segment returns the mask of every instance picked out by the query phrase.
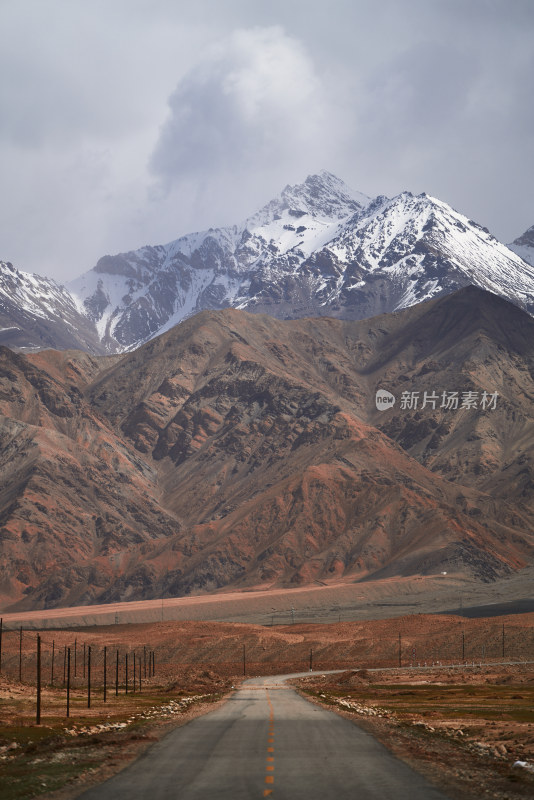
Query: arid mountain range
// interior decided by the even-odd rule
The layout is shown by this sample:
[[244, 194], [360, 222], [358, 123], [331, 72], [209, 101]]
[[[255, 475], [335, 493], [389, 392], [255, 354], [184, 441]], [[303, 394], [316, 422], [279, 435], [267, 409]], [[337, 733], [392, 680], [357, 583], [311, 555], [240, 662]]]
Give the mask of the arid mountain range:
[[[201, 312], [130, 353], [99, 357], [78, 351], [44, 351], [25, 355], [0, 347], [0, 608], [14, 610], [187, 594], [226, 588], [281, 587], [449, 571], [489, 582], [531, 563], [534, 556], [534, 482], [533, 477], [534, 319], [514, 305], [472, 286], [398, 312], [359, 321], [313, 318], [286, 321], [233, 309]], [[374, 400], [379, 389], [396, 397], [393, 407], [379, 411]]]
[[51, 280], [23, 272], [6, 262], [0, 262], [0, 343], [27, 352], [49, 347], [60, 349], [79, 348], [96, 355], [131, 351], [199, 311], [232, 307], [285, 319], [319, 316], [356, 320], [396, 311], [472, 284], [500, 295], [534, 314], [534, 241], [532, 228], [508, 246], [497, 240], [487, 229], [433, 196], [404, 192], [393, 198], [382, 196], [371, 198], [353, 190], [332, 174], [324, 171], [290, 187], [245, 220], [228, 227], [187, 234], [164, 245], [148, 245], [136, 250], [101, 257], [93, 268], [61, 287]]

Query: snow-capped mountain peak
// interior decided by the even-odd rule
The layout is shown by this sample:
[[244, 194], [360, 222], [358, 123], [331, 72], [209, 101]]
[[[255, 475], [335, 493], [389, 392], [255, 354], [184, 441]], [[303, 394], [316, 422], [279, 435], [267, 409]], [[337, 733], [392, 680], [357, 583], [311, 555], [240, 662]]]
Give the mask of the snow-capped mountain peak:
[[[415, 196], [408, 192], [404, 192], [396, 197], [369, 205], [329, 247], [341, 262], [357, 263], [361, 280], [346, 288], [345, 292], [357, 290], [355, 297], [375, 295], [378, 287], [393, 299], [388, 310], [396, 310], [470, 284], [504, 295], [514, 303], [528, 310], [534, 310], [533, 293], [534, 270], [502, 244], [485, 228], [453, 209], [446, 203], [425, 193]], [[368, 308], [370, 313], [380, 313], [380, 303]], [[370, 293], [369, 278], [374, 284], [375, 292]]]
[[406, 191], [393, 198], [382, 196], [373, 199], [354, 191], [330, 172], [321, 171], [297, 185], [285, 187], [281, 194], [239, 225], [187, 235], [168, 244], [101, 259], [94, 269], [68, 286], [92, 320], [109, 349], [130, 348], [166, 330], [189, 315], [203, 309], [230, 306], [286, 317], [321, 315], [355, 318], [395, 310], [472, 283], [503, 295], [524, 308], [534, 309], [534, 270], [480, 226], [440, 200], [424, 193], [416, 195]]
[[516, 253], [529, 264], [534, 265], [534, 225], [533, 225], [519, 237], [512, 242], [508, 247]]
[[358, 211], [369, 204], [371, 198], [359, 192], [353, 190], [339, 178], [323, 169], [320, 173], [308, 176], [303, 184], [285, 187], [281, 194], [281, 199], [288, 208], [295, 207], [304, 211], [313, 216], [320, 216], [340, 219]]
[[336, 236], [342, 223], [360, 212], [371, 201], [368, 197], [352, 190], [340, 179], [327, 171], [309, 177], [301, 184], [285, 187], [280, 195], [242, 223], [227, 228], [214, 228], [184, 236], [167, 244], [100, 259], [95, 268], [67, 285], [76, 298], [77, 304], [95, 322], [100, 336], [111, 349], [129, 347], [165, 330], [196, 311], [227, 305], [247, 307], [250, 285], [279, 258], [293, 264], [296, 257], [308, 256]]
[[345, 218], [357, 212], [369, 204], [370, 198], [363, 194], [353, 190], [341, 180], [323, 169], [320, 173], [308, 176], [302, 184], [288, 185], [284, 188], [279, 197], [272, 200], [251, 217], [246, 220], [245, 225], [249, 230], [268, 224], [285, 213], [296, 220], [306, 215], [310, 217], [332, 220]]
[[534, 313], [534, 269], [524, 253], [533, 251], [534, 227], [508, 248], [477, 223], [426, 193], [414, 195], [407, 190], [392, 198], [380, 196], [373, 199], [353, 190], [331, 173], [324, 171], [310, 176], [301, 184], [289, 186], [257, 212], [236, 225], [188, 234], [164, 245], [146, 246], [138, 250], [101, 258], [97, 265], [64, 288], [58, 286], [57, 308], [67, 308], [92, 329], [99, 348], [112, 352], [131, 349], [161, 333], [197, 311], [230, 306], [279, 317], [328, 316], [354, 320], [396, 310], [472, 284], [501, 295], [529, 311]]

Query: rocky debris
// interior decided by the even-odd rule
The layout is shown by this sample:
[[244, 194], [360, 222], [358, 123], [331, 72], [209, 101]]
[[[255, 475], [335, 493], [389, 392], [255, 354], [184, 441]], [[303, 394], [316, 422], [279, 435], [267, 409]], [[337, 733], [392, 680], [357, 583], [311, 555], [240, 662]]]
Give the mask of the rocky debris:
[[21, 746], [16, 742], [12, 742], [7, 745], [0, 746], [0, 760], [5, 760], [16, 755], [15, 751], [17, 751]]
[[194, 704], [206, 699], [211, 695], [192, 695], [175, 700], [172, 700], [167, 703], [160, 706], [155, 706], [131, 716], [125, 722], [105, 722], [90, 726], [74, 726], [71, 728], [64, 728], [64, 733], [69, 736], [73, 737], [80, 736], [87, 736], [112, 731], [117, 731], [126, 729], [133, 724], [139, 721], [146, 721], [160, 719], [168, 719], [177, 714], [182, 713]]
[[[356, 701], [344, 699], [338, 699], [335, 701], [340, 707], [349, 709], [363, 716], [385, 718], [393, 721], [397, 721], [396, 715], [392, 712], [386, 709], [374, 706], [367, 706]], [[333, 699], [326, 697], [327, 700], [331, 701]]]
[[534, 764], [531, 764], [527, 762], [518, 760], [514, 762], [513, 767], [514, 768], [524, 769], [530, 772], [534, 773]]

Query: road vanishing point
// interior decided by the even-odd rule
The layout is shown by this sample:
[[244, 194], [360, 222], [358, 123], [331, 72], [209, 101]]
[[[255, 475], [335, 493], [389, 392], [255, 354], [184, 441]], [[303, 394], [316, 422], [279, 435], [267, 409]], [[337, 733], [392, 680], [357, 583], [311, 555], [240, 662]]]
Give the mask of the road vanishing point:
[[243, 683], [223, 705], [171, 732], [147, 750], [138, 760], [110, 779], [82, 794], [80, 800], [248, 800], [270, 797], [276, 800], [417, 800], [448, 800], [447, 796], [394, 756], [372, 736], [347, 719], [304, 699], [285, 682], [290, 675], [250, 679]]

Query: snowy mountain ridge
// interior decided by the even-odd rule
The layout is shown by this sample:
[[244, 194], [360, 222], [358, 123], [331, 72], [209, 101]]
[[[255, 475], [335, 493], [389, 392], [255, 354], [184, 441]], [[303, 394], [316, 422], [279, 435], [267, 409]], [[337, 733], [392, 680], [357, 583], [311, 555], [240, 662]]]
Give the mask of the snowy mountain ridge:
[[104, 352], [94, 329], [84, 313], [79, 313], [77, 301], [67, 289], [50, 279], [18, 270], [10, 262], [0, 261], [0, 344], [4, 344], [22, 349], [40, 349], [44, 347], [73, 348], [88, 350], [95, 353]]
[[[84, 319], [97, 344], [86, 345], [95, 352], [119, 352], [129, 350], [162, 333], [198, 311], [229, 306], [282, 318], [321, 316], [357, 319], [400, 309], [471, 284], [497, 293], [533, 314], [534, 310], [534, 267], [522, 252], [534, 252], [534, 226], [508, 248], [486, 230], [436, 198], [404, 192], [393, 198], [382, 196], [373, 199], [354, 191], [332, 174], [325, 171], [308, 177], [302, 184], [285, 187], [281, 194], [240, 224], [189, 234], [168, 243], [101, 258], [95, 267], [63, 287], [58, 287], [57, 312], [71, 326]], [[50, 295], [50, 287], [34, 288]]]

